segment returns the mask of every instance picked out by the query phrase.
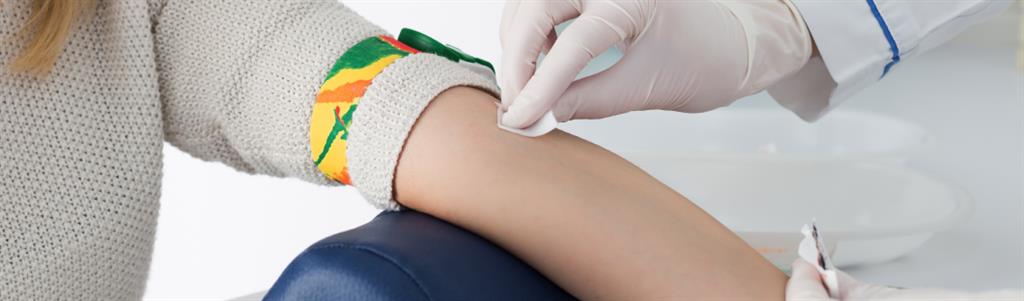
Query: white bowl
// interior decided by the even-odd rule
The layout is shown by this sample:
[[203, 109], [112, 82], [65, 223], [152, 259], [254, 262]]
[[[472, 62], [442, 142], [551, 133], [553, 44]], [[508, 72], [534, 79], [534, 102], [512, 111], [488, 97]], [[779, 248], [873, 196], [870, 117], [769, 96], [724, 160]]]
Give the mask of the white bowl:
[[950, 228], [967, 217], [973, 207], [965, 192], [924, 174], [905, 167], [850, 163], [833, 164], [784, 162], [746, 162], [625, 154], [626, 158], [690, 199], [734, 231], [777, 266], [786, 269], [797, 256], [796, 248], [802, 237], [799, 231], [802, 225], [816, 219], [827, 245], [833, 252], [835, 263], [840, 266], [876, 263], [896, 258], [912, 251], [937, 232]]
[[846, 161], [904, 163], [911, 153], [928, 142], [928, 136], [922, 128], [912, 123], [874, 113], [853, 111], [835, 111], [816, 123], [804, 122], [791, 113], [782, 109], [733, 109], [727, 108], [700, 114], [689, 114], [659, 111], [635, 112], [597, 121], [575, 121], [561, 125], [560, 128], [618, 153], [661, 155], [665, 154], [760, 161]]

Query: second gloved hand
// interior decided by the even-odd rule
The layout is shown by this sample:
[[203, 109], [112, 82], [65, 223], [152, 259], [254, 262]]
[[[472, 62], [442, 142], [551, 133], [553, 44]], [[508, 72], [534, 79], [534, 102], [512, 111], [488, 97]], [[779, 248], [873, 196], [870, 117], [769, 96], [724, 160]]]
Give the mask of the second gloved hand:
[[1007, 290], [983, 292], [968, 292], [938, 289], [909, 289], [878, 285], [861, 282], [841, 271], [837, 271], [839, 291], [836, 298], [830, 298], [814, 265], [798, 258], [792, 265], [792, 272], [786, 288], [786, 301], [928, 301], [932, 300], [957, 301], [983, 301], [1020, 300], [1024, 296], [1024, 292], [1017, 290]]
[[[558, 121], [601, 118], [632, 111], [659, 109], [686, 112], [702, 112], [727, 105], [739, 98], [756, 93], [802, 67], [810, 57], [812, 44], [809, 34], [796, 10], [785, 0], [731, 1], [701, 0], [675, 1], [634, 0], [630, 1], [568, 0], [533, 1], [511, 0], [505, 7], [501, 28], [503, 55], [501, 77], [503, 107], [507, 109], [501, 121], [504, 126], [519, 128], [530, 126], [549, 110], [553, 110]], [[575, 77], [590, 60], [613, 45], [618, 45], [625, 55], [612, 68], [575, 82]], [[556, 39], [554, 26], [573, 18], [577, 19]], [[538, 55], [547, 52], [544, 63], [536, 65]]]

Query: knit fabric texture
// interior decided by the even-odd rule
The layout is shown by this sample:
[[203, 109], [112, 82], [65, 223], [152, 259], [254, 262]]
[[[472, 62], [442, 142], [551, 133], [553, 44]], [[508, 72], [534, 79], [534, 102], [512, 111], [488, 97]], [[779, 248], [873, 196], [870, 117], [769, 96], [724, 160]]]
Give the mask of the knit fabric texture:
[[[354, 120], [349, 139], [348, 154], [351, 159], [349, 165], [353, 182], [365, 198], [379, 208], [387, 210], [400, 210], [399, 204], [392, 199], [393, 193], [394, 172], [403, 146], [416, 120], [432, 99], [455, 84], [479, 88], [489, 92], [494, 96], [499, 94], [493, 79], [471, 71], [469, 63], [456, 64], [442, 57], [430, 54], [420, 53], [399, 60], [387, 68], [381, 75], [374, 79], [371, 89], [366, 92], [360, 106], [354, 113]], [[388, 101], [368, 101], [385, 99]]]
[[[334, 61], [356, 42], [386, 33], [333, 0], [228, 0], [206, 1], [168, 0], [100, 0], [94, 11], [77, 26], [53, 70], [46, 79], [8, 72], [7, 67], [27, 41], [16, 33], [29, 16], [32, 0], [3, 0], [0, 4], [0, 84], [0, 300], [139, 300], [143, 293], [150, 261], [159, 205], [163, 141], [167, 142], [200, 159], [221, 162], [244, 172], [296, 178], [317, 184], [336, 185], [318, 171], [310, 157], [309, 124], [316, 93]], [[405, 140], [415, 120], [433, 97], [452, 86], [473, 86], [495, 93], [494, 80], [434, 55], [418, 54], [401, 59], [384, 70], [369, 86], [354, 116], [348, 156], [353, 182], [369, 201], [384, 209], [400, 208], [392, 199], [393, 173]]]
[[419, 52], [388, 36], [379, 36], [366, 39], [351, 47], [338, 60], [330, 70], [319, 92], [312, 113], [310, 129], [310, 145], [314, 162], [325, 175], [343, 184], [352, 185], [347, 162], [347, 142], [354, 113], [358, 107], [359, 103], [373, 79], [388, 66], [403, 57]]

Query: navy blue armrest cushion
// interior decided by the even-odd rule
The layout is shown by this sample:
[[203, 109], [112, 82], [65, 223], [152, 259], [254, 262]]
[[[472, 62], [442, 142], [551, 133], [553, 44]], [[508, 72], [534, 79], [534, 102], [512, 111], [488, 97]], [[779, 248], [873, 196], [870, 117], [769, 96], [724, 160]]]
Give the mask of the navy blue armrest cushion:
[[382, 213], [370, 222], [355, 229], [334, 235], [315, 243], [293, 260], [263, 299], [268, 301], [289, 300], [313, 301], [328, 300], [369, 300], [392, 301], [443, 300], [575, 300], [574, 298], [529, 266], [503, 249], [468, 231], [430, 216], [412, 211]]

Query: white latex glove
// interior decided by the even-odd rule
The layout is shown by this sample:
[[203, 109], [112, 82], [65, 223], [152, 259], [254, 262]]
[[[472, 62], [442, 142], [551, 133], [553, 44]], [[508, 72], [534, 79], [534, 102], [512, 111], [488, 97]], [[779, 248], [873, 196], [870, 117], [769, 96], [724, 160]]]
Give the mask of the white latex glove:
[[863, 283], [853, 278], [844, 272], [837, 270], [839, 293], [837, 299], [829, 297], [818, 273], [814, 266], [802, 259], [797, 259], [792, 266], [792, 272], [786, 288], [786, 301], [793, 301], [898, 301], [932, 301], [936, 300], [953, 301], [983, 300], [988, 301], [1018, 301], [1024, 299], [1024, 293], [1010, 290], [976, 293], [937, 289], [906, 289]]
[[[501, 26], [503, 55], [501, 72], [502, 106], [507, 110], [500, 122], [507, 127], [525, 129], [551, 110], [558, 120], [601, 118], [636, 110], [660, 109], [687, 112], [702, 112], [727, 105], [741, 97], [756, 93], [802, 67], [811, 55], [811, 38], [796, 9], [785, 0], [721, 1], [713, 0], [547, 0], [512, 0], [507, 2]], [[590, 60], [614, 45], [618, 45], [625, 56], [610, 69], [575, 82], [575, 77]], [[576, 18], [556, 39], [554, 25]], [[547, 53], [544, 61], [537, 69], [536, 62], [541, 52]]]

